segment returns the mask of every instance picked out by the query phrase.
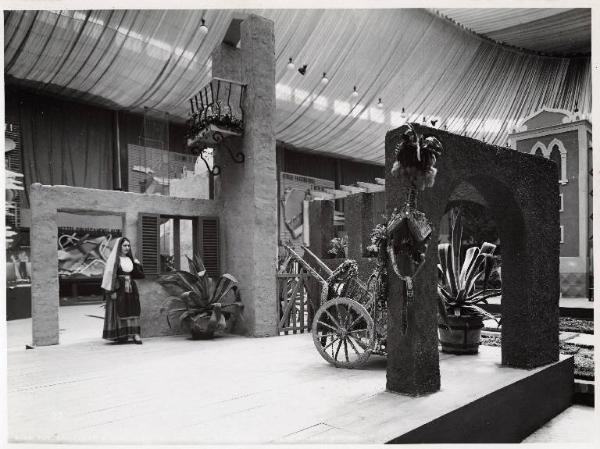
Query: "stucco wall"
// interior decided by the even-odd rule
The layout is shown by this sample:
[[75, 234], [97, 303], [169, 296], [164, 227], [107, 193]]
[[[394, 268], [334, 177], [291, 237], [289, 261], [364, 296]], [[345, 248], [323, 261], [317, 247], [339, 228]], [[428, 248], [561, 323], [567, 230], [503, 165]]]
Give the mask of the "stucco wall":
[[[137, 221], [139, 213], [152, 213], [165, 215], [206, 216], [220, 216], [222, 212], [222, 203], [218, 201], [175, 198], [163, 196], [62, 186], [47, 186], [39, 184], [32, 184], [30, 197], [32, 214], [31, 236], [33, 345], [59, 344], [59, 326], [58, 311], [59, 303], [57, 251], [57, 211], [74, 212], [84, 212], [89, 215], [110, 213], [121, 215], [123, 220], [123, 235], [131, 240], [134, 253], [139, 257], [139, 253]], [[173, 331], [166, 329], [165, 317], [159, 315], [158, 311], [166, 294], [162, 294], [162, 288], [150, 279], [140, 282], [142, 307], [143, 311], [141, 318], [144, 336], [164, 335]]]
[[[216, 198], [222, 200], [224, 205], [223, 218], [225, 250], [225, 269], [239, 278], [242, 297], [246, 305], [244, 312], [244, 329], [238, 329], [252, 336], [272, 336], [277, 334], [277, 303], [276, 284], [277, 254], [277, 204], [276, 143], [273, 127], [275, 108], [275, 59], [273, 22], [250, 14], [241, 24], [241, 44], [239, 50], [223, 49], [217, 50], [218, 56], [213, 62], [213, 75], [246, 82], [247, 90], [244, 103], [245, 121], [244, 135], [240, 138], [228, 138], [216, 152], [215, 161], [222, 166], [222, 175], [217, 178], [215, 188]], [[242, 151], [246, 157], [244, 163], [238, 165], [232, 161], [225, 146], [234, 152]]]

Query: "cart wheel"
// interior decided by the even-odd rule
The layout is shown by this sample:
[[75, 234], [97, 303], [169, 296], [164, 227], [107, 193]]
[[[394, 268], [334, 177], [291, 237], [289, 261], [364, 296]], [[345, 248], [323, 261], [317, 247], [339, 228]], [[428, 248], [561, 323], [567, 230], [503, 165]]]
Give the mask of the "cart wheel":
[[323, 358], [337, 367], [350, 368], [360, 367], [367, 361], [374, 346], [374, 323], [364, 306], [354, 300], [348, 298], [338, 297], [324, 303], [317, 311], [314, 318], [312, 328], [313, 340], [317, 349]]

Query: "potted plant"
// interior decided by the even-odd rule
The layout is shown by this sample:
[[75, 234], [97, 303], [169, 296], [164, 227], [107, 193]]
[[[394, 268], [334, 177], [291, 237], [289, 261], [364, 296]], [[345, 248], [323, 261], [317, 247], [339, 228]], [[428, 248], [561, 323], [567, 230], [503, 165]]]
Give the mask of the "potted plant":
[[213, 338], [216, 332], [231, 331], [243, 308], [236, 278], [229, 274], [224, 274], [216, 281], [206, 275], [206, 270], [200, 257], [196, 255], [193, 260], [187, 257], [190, 271], [176, 271], [165, 273], [159, 276], [157, 280], [171, 295], [166, 299], [165, 304], [161, 309], [161, 314], [165, 312], [168, 325], [172, 328], [172, 320], [177, 319], [181, 327], [189, 331], [193, 339], [206, 339]]
[[210, 145], [219, 144], [223, 137], [234, 136], [241, 136], [244, 131], [244, 122], [241, 118], [234, 115], [230, 107], [223, 106], [221, 101], [217, 100], [214, 105], [208, 106], [204, 109], [194, 114], [188, 121], [188, 125], [187, 140], [188, 146], [193, 146], [199, 143]]
[[347, 235], [343, 235], [342, 237], [338, 237], [332, 238], [329, 243], [328, 254], [331, 258], [346, 258], [348, 245], [348, 239]]
[[[461, 249], [462, 229], [460, 211], [453, 210], [450, 215], [451, 233], [450, 243], [438, 244], [438, 251], [439, 262], [438, 267], [440, 278], [438, 284], [439, 312], [439, 335], [443, 352], [459, 354], [473, 354], [478, 352], [484, 318], [497, 319], [493, 316], [478, 305], [487, 302], [487, 299], [500, 293], [500, 289], [488, 288], [488, 282], [494, 266], [494, 259], [493, 254], [497, 246], [486, 241], [479, 247], [475, 246], [467, 249], [463, 261], [461, 257]], [[480, 288], [476, 286], [478, 280], [482, 280]]]

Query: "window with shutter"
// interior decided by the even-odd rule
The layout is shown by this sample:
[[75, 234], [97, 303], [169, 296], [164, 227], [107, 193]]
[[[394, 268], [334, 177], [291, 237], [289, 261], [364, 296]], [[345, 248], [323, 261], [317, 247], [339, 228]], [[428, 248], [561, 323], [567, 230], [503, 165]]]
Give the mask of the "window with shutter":
[[146, 275], [158, 275], [160, 272], [160, 256], [159, 237], [160, 216], [156, 214], [145, 214], [141, 213], [138, 217], [138, 252], [144, 271]]
[[200, 243], [201, 247], [201, 255], [207, 271], [208, 276], [220, 276], [219, 237], [219, 223], [217, 218], [202, 218], [200, 227], [201, 235]]

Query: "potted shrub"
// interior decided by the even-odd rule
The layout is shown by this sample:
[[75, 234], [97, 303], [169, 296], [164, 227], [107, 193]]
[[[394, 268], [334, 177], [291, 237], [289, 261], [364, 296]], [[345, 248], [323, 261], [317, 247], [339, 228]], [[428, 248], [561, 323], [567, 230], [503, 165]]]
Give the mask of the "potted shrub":
[[[463, 260], [461, 260], [461, 250], [462, 228], [460, 211], [452, 210], [451, 215], [451, 243], [438, 244], [438, 253], [439, 261], [438, 268], [440, 277], [438, 283], [439, 313], [439, 335], [443, 352], [459, 354], [473, 354], [478, 352], [484, 318], [497, 319], [492, 315], [477, 304], [487, 303], [487, 299], [500, 293], [500, 289], [488, 288], [488, 282], [494, 266], [494, 259], [493, 254], [497, 246], [486, 241], [479, 247], [475, 246], [467, 249]], [[476, 286], [481, 279], [481, 287]]]
[[341, 237], [336, 237], [330, 240], [328, 251], [328, 255], [332, 258], [346, 258], [348, 245], [348, 238], [346, 234]]
[[165, 312], [168, 325], [172, 328], [172, 320], [176, 318], [182, 328], [190, 332], [193, 339], [206, 339], [213, 338], [215, 333], [226, 331], [231, 331], [236, 321], [240, 317], [243, 306], [236, 280], [231, 274], [225, 274], [216, 281], [206, 275], [206, 270], [200, 257], [194, 255], [194, 261], [187, 256], [190, 271], [173, 271], [161, 275], [156, 279], [171, 295], [166, 299], [165, 304], [161, 309], [161, 314]]

